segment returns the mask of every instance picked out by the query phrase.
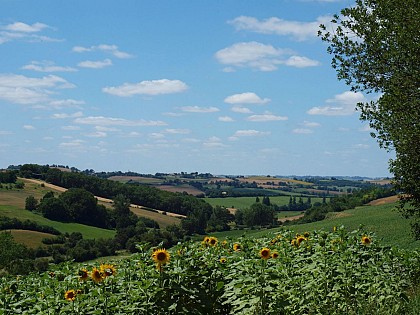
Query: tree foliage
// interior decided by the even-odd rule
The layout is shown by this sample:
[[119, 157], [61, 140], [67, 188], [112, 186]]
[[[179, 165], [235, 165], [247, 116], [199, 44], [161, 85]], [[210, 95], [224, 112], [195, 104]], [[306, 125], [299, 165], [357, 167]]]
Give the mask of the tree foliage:
[[340, 16], [336, 15], [332, 21], [333, 31], [323, 24], [319, 34], [329, 45], [327, 50], [332, 56], [332, 67], [336, 69], [338, 78], [345, 81], [355, 92], [377, 93], [379, 99], [357, 105], [363, 121], [368, 121], [371, 128], [375, 130], [372, 134], [378, 141], [382, 148], [395, 151], [395, 158], [390, 161], [390, 170], [394, 176], [394, 185], [401, 193], [401, 199], [398, 208], [407, 217], [413, 218], [413, 230], [415, 237], [420, 239], [420, 73], [420, 1], [416, 0], [397, 1], [393, 0], [356, 0], [356, 5], [342, 10]]

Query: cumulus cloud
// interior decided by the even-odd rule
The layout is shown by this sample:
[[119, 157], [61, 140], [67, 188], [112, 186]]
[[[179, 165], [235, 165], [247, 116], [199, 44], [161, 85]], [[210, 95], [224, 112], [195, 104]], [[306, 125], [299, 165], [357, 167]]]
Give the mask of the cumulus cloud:
[[258, 122], [278, 121], [283, 121], [288, 120], [288, 117], [286, 116], [279, 116], [267, 113], [268, 114], [256, 115], [252, 115], [246, 118], [247, 121]]
[[229, 96], [224, 99], [224, 102], [230, 104], [265, 104], [271, 101], [268, 97], [263, 99], [256, 94], [252, 92], [246, 92], [244, 93], [236, 94]]
[[245, 114], [249, 114], [253, 112], [248, 108], [240, 106], [233, 106], [231, 110], [234, 112]]
[[72, 51], [78, 53], [91, 52], [96, 51], [100, 51], [109, 53], [116, 57], [121, 59], [125, 59], [133, 57], [131, 54], [121, 51], [120, 51], [116, 45], [100, 44], [101, 45], [87, 47], [79, 46], [77, 46], [73, 47]]
[[360, 91], [355, 93], [350, 91], [345, 92], [340, 94], [335, 95], [333, 99], [327, 99], [326, 102], [327, 106], [313, 107], [307, 111], [308, 114], [313, 115], [338, 116], [352, 115], [355, 111], [356, 105], [361, 102], [366, 102], [366, 98], [364, 96]]
[[15, 22], [4, 27], [5, 30], [16, 32], [20, 32], [29, 33], [38, 32], [48, 27], [48, 25], [41, 23], [38, 22], [31, 25], [21, 22]]
[[215, 136], [211, 136], [213, 137], [210, 137], [204, 141], [203, 142], [203, 146], [209, 148], [226, 147], [226, 145], [221, 142], [221, 139]]
[[165, 129], [165, 131], [163, 132], [170, 134], [188, 134], [192, 131], [188, 129]]
[[20, 40], [32, 42], [53, 42], [61, 41], [63, 40], [51, 38], [47, 36], [37, 34], [45, 29], [50, 28], [48, 25], [38, 22], [32, 24], [28, 24], [21, 22], [16, 22], [4, 26], [0, 26], [0, 44], [15, 40]]
[[35, 127], [31, 125], [25, 125], [24, 124], [23, 129], [28, 130], [35, 130]]
[[79, 148], [83, 147], [83, 146], [85, 142], [84, 140], [77, 139], [67, 142], [63, 142], [59, 144], [60, 147], [67, 148]]
[[56, 119], [60, 119], [73, 118], [82, 117], [83, 115], [84, 114], [80, 111], [72, 114], [64, 113], [57, 113], [52, 115], [51, 118]]
[[71, 67], [65, 66], [59, 66], [55, 65], [55, 63], [51, 61], [42, 61], [40, 62], [36, 61], [32, 61], [31, 63], [22, 67], [23, 70], [30, 70], [40, 72], [72, 72], [79, 71], [76, 69]]
[[190, 106], [183, 106], [185, 107], [181, 107], [181, 109], [183, 112], [200, 113], [211, 113], [221, 111], [217, 108], [215, 107], [208, 107]]
[[88, 60], [78, 63], [78, 66], [84, 68], [89, 68], [98, 69], [113, 65], [112, 64], [112, 61], [109, 59], [105, 59], [101, 61], [92, 61]]
[[62, 126], [61, 128], [62, 130], [71, 131], [76, 131], [82, 129], [78, 126], [69, 125], [67, 126]]
[[298, 56], [292, 56], [290, 57], [284, 61], [284, 64], [288, 66], [294, 66], [292, 67], [302, 68], [316, 66], [320, 65], [320, 63], [318, 61], [310, 59], [306, 57]]
[[222, 116], [218, 117], [218, 120], [222, 122], [233, 122], [234, 120], [234, 119], [228, 116]]
[[242, 30], [265, 34], [272, 34], [284, 36], [289, 36], [299, 41], [301, 41], [317, 37], [317, 33], [319, 29], [319, 25], [331, 19], [330, 17], [325, 16], [319, 17], [316, 21], [308, 22], [291, 21], [285, 20], [275, 17], [271, 17], [264, 20], [258, 20], [257, 18], [246, 16], [240, 16], [228, 22], [229, 24], [233, 25], [236, 30]]
[[55, 89], [73, 88], [75, 86], [59, 76], [50, 75], [40, 78], [34, 78], [13, 74], [0, 74], [0, 98], [9, 102], [19, 104], [36, 104], [42, 102], [50, 101], [50, 95], [53, 94]]
[[316, 122], [304, 121], [302, 124], [303, 126], [311, 128], [316, 127], [322, 126], [320, 124]]
[[237, 130], [234, 135], [234, 137], [250, 137], [259, 136], [263, 136], [271, 134], [271, 132], [252, 130]]
[[305, 67], [318, 65], [318, 62], [305, 57], [296, 56], [293, 51], [286, 49], [281, 49], [268, 45], [257, 42], [241, 42], [220, 50], [216, 52], [215, 56], [218, 61], [222, 64], [229, 66], [229, 71], [232, 71], [236, 68], [246, 67], [261, 71], [273, 71], [277, 70], [279, 65], [283, 65], [297, 67]]
[[80, 124], [100, 126], [163, 126], [167, 124], [162, 121], [148, 121], [143, 119], [139, 120], [130, 120], [119, 118], [108, 117], [98, 116], [91, 116], [87, 117], [76, 118], [73, 123]]
[[150, 95], [169, 94], [182, 92], [188, 89], [188, 87], [183, 81], [178, 80], [159, 79], [161, 80], [142, 81], [138, 83], [124, 83], [123, 85], [115, 87], [106, 87], [102, 89], [103, 92], [114, 95], [122, 97], [127, 97], [135, 95]]

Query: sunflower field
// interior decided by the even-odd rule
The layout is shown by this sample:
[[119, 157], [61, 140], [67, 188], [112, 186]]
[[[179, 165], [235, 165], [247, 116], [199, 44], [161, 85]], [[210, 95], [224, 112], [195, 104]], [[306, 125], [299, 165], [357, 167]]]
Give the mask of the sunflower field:
[[201, 242], [188, 242], [179, 244], [169, 250], [139, 246], [139, 252], [128, 259], [123, 259], [103, 264], [83, 264], [69, 263], [55, 266], [48, 272], [15, 277], [3, 276], [0, 280], [0, 314], [215, 314], [398, 314], [418, 314], [412, 295], [419, 284], [420, 266], [420, 256], [418, 252], [380, 246], [374, 235], [358, 230], [349, 233], [342, 227], [331, 232], [319, 231], [298, 235], [286, 230], [257, 239], [243, 237], [233, 240], [220, 241], [214, 237], [207, 237]]

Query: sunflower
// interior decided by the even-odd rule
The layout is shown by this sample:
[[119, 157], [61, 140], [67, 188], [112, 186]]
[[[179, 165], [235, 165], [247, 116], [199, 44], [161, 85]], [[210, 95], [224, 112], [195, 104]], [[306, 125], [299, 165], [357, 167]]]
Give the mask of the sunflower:
[[292, 239], [290, 243], [292, 244], [290, 245], [297, 247], [298, 245], [297, 240], [296, 239]]
[[166, 249], [162, 248], [163, 249], [158, 249], [153, 252], [152, 257], [155, 262], [159, 265], [165, 264], [169, 262], [170, 256], [169, 252]]
[[81, 271], [80, 269], [78, 273], [79, 277], [79, 280], [87, 280], [89, 276], [88, 271], [85, 269], [81, 269]]
[[114, 265], [107, 264], [103, 264], [100, 266], [100, 270], [102, 274], [106, 277], [111, 276], [116, 274], [116, 269]]
[[237, 243], [236, 242], [233, 246], [233, 250], [236, 251], [240, 251], [241, 249], [241, 245]]
[[307, 240], [308, 239], [303, 236], [301, 235], [296, 238], [297, 245], [300, 245], [302, 242]]
[[205, 236], [202, 242], [202, 245], [207, 246], [209, 242], [209, 238], [210, 239], [207, 235], [206, 238]]
[[223, 258], [220, 258], [219, 262], [220, 260], [220, 263], [225, 264], [227, 260], [225, 257], [221, 257]]
[[306, 238], [308, 238], [310, 234], [310, 233], [306, 231], [307, 232], [304, 232], [303, 236]]
[[209, 237], [208, 243], [210, 246], [214, 246], [218, 243], [218, 239], [215, 237]]
[[100, 270], [96, 268], [93, 268], [91, 273], [91, 277], [94, 282], [98, 283], [102, 281], [103, 281], [104, 277]]
[[270, 258], [271, 256], [270, 249], [265, 247], [266, 248], [262, 248], [260, 251], [260, 255], [262, 259], [266, 259], [265, 260]]
[[74, 290], [69, 290], [67, 291], [66, 291], [64, 296], [66, 300], [70, 301], [74, 301], [76, 296], [76, 291]]
[[273, 259], [279, 258], [277, 257], [279, 256], [278, 252], [273, 252], [271, 256]]
[[225, 239], [223, 242], [222, 240], [222, 244], [221, 242], [222, 247], [226, 248], [226, 247], [228, 243]]
[[367, 236], [363, 236], [361, 239], [361, 243], [364, 245], [370, 245], [371, 241], [371, 238]]

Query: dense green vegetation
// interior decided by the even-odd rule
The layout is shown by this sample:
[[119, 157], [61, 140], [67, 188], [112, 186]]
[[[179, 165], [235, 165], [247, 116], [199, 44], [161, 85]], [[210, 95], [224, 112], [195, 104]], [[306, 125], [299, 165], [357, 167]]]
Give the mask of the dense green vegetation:
[[20, 277], [0, 277], [0, 310], [5, 314], [23, 313], [28, 314], [201, 314], [304, 314], [411, 315], [418, 314], [418, 300], [413, 295], [419, 282], [420, 258], [418, 253], [381, 246], [380, 241], [364, 230], [357, 230], [349, 233], [340, 228], [333, 232], [313, 231], [300, 236], [286, 230], [258, 238], [242, 238], [220, 242], [216, 237], [207, 237], [201, 242], [184, 242], [168, 251], [161, 248], [148, 249], [139, 246], [139, 253], [128, 258], [102, 264], [82, 264], [68, 263], [53, 267], [48, 272]]

